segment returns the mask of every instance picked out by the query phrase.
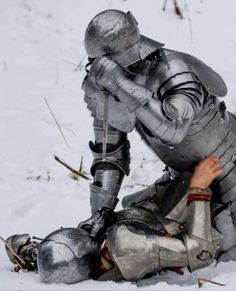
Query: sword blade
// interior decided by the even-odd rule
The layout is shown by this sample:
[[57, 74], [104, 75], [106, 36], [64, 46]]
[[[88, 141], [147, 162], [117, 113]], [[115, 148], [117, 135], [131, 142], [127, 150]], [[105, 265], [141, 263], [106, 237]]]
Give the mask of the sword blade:
[[103, 138], [102, 155], [102, 160], [105, 161], [106, 157], [107, 145], [108, 129], [108, 99], [109, 97], [108, 92], [104, 92], [104, 106], [103, 123]]

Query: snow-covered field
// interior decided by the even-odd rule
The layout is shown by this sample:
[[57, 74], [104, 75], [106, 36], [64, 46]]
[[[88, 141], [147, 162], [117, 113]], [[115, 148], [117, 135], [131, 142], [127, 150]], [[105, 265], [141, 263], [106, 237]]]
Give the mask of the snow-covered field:
[[[73, 226], [90, 215], [89, 198], [89, 182], [85, 180], [76, 181], [71, 179], [68, 171], [54, 160], [53, 156], [57, 155], [75, 168], [79, 168], [81, 156], [84, 160], [84, 170], [88, 172], [92, 159], [88, 146], [88, 141], [93, 138], [92, 121], [84, 103], [81, 87], [86, 61], [86, 55], [83, 45], [83, 37], [86, 26], [93, 16], [105, 9], [114, 8], [126, 11], [131, 10], [139, 22], [141, 33], [166, 44], [166, 47], [190, 53], [202, 59], [222, 75], [228, 86], [228, 94], [225, 101], [231, 111], [236, 111], [236, 46], [236, 0], [184, 0], [178, 1], [184, 16], [183, 21], [175, 15], [172, 0], [168, 1], [166, 12], [162, 11], [164, 0], [25, 0], [0, 0], [0, 186], [0, 235], [5, 238], [14, 233], [27, 233], [41, 237], [62, 226]], [[12, 267], [5, 253], [4, 246], [0, 241], [0, 290], [124, 290], [128, 289], [163, 290], [197, 290], [196, 277], [203, 277], [227, 284], [225, 288], [205, 283], [204, 289], [225, 290], [233, 290], [236, 283], [236, 262], [226, 263], [204, 269], [190, 274], [186, 269], [184, 277], [169, 272], [135, 284], [127, 282], [122, 283], [86, 281], [75, 285], [47, 285], [40, 283], [39, 274], [11, 272]], [[154, 181], [162, 173], [163, 165], [143, 144], [136, 132], [130, 133], [132, 161], [130, 176], [125, 179], [121, 190], [120, 197], [138, 190]], [[69, 144], [65, 143], [46, 105], [46, 98], [58, 120]]]

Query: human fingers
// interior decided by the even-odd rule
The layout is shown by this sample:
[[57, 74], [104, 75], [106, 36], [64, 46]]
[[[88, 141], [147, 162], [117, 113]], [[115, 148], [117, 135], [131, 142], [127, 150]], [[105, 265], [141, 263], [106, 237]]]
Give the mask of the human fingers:
[[220, 164], [220, 162], [219, 158], [214, 156], [210, 156], [209, 158], [205, 160], [207, 165], [212, 166], [214, 166], [216, 164]]
[[213, 170], [217, 169], [221, 167], [221, 164], [218, 158], [217, 159], [213, 158], [210, 158], [206, 160], [205, 159], [204, 164], [203, 162], [200, 166], [201, 169], [208, 170]]
[[209, 176], [209, 181], [210, 181], [209, 185], [218, 177], [221, 175], [222, 175], [222, 171], [220, 170], [217, 171], [213, 173]]
[[209, 156], [201, 161], [204, 163], [213, 162], [215, 162], [219, 161], [219, 158], [215, 156]]
[[209, 163], [209, 165], [208, 165], [210, 169], [215, 170], [221, 168], [222, 168], [222, 166], [221, 162], [218, 158], [216, 159], [212, 159]]
[[214, 171], [223, 167], [219, 164], [214, 164], [216, 165], [212, 165], [208, 167], [209, 172], [210, 171]]
[[219, 164], [220, 164], [220, 161], [218, 157], [214, 156], [209, 156], [205, 161], [206, 164], [210, 166], [212, 165]]
[[212, 155], [207, 158], [205, 158], [211, 161], [219, 161], [219, 158], [216, 156]]
[[223, 174], [224, 171], [222, 167], [218, 167], [220, 168], [215, 168], [217, 169], [213, 170], [213, 174], [217, 177]]
[[210, 156], [206, 158], [200, 162], [197, 166], [197, 168], [204, 168], [209, 166], [217, 162], [218, 160], [218, 158], [214, 156]]
[[214, 164], [216, 165], [211, 165], [213, 166], [209, 167], [209, 170], [213, 171], [213, 172], [224, 168], [222, 166], [221, 164]]
[[223, 170], [224, 169], [220, 168], [214, 171], [210, 170], [211, 171], [206, 171], [204, 175], [205, 186], [209, 186], [218, 176], [222, 175], [223, 171]]

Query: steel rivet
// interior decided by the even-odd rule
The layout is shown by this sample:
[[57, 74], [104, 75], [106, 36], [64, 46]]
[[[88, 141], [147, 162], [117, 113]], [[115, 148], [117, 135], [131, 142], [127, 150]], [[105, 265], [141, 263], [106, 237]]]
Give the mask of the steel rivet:
[[219, 120], [220, 123], [223, 123], [224, 121], [225, 120], [221, 117]]

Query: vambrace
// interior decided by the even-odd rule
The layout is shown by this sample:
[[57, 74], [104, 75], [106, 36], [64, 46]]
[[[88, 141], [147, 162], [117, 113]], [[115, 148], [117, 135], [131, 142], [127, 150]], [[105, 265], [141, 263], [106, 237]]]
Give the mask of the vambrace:
[[136, 112], [137, 118], [141, 121], [154, 137], [169, 145], [175, 145], [181, 142], [186, 135], [189, 128], [193, 120], [202, 107], [203, 101], [203, 91], [202, 86], [195, 75], [189, 72], [184, 72], [169, 76], [164, 76], [157, 91], [159, 101], [152, 90], [150, 90], [130, 79], [128, 75], [115, 63], [108, 59], [104, 58], [98, 62], [98, 67], [95, 66], [93, 74], [96, 75], [95, 80], [99, 86], [105, 88], [113, 94], [117, 96], [121, 102], [126, 105], [130, 112]]
[[[189, 128], [195, 116], [193, 108], [190, 101], [184, 100], [188, 97], [181, 98], [175, 95], [169, 98], [169, 102], [165, 102], [165, 108], [169, 108], [169, 116], [172, 116], [173, 120], [170, 119], [164, 111], [162, 103], [160, 101], [153, 97], [153, 92], [132, 81], [127, 78], [122, 78], [117, 81], [117, 87], [115, 91], [116, 96], [125, 104], [131, 112], [136, 111], [138, 119], [142, 122], [155, 138], [157, 138], [163, 143], [173, 145], [180, 143], [186, 135]], [[182, 113], [175, 117], [173, 111], [177, 112], [183, 110]], [[173, 97], [178, 101], [175, 104], [170, 104], [170, 100], [173, 103]]]
[[131, 80], [127, 77], [125, 75], [121, 77], [116, 81], [116, 87], [113, 91], [112, 93], [114, 93], [121, 101], [123, 103], [127, 106], [130, 112], [134, 112], [138, 110], [143, 107], [150, 102], [153, 97], [153, 92], [138, 84]]
[[164, 115], [163, 112], [161, 102], [158, 100], [153, 98], [147, 105], [140, 110], [137, 114], [138, 119], [142, 122], [149, 131], [152, 136], [160, 140], [163, 144], [174, 145], [179, 144], [183, 140], [186, 135], [194, 117], [193, 115], [189, 118], [182, 121], [177, 119], [171, 120]]
[[146, 226], [142, 224], [138, 224], [131, 221], [116, 225], [108, 231], [107, 236], [109, 246], [109, 250], [114, 261], [119, 268], [124, 278], [128, 280], [138, 280], [148, 275], [153, 274], [165, 268], [178, 267], [188, 267], [191, 271], [208, 266], [217, 255], [222, 237], [216, 230], [212, 228], [210, 223], [211, 219], [210, 214], [209, 202], [201, 201], [192, 201], [187, 208], [189, 212], [188, 220], [192, 220], [187, 227], [186, 232], [175, 236], [163, 236], [163, 233], [156, 231], [152, 231]]
[[163, 143], [171, 145], [175, 145], [181, 142], [186, 135], [189, 128], [194, 118], [198, 114], [202, 107], [204, 99], [204, 92], [203, 87], [196, 75], [192, 72], [185, 62], [178, 62], [168, 66], [164, 63], [161, 64], [161, 69], [160, 76], [156, 75], [159, 85], [154, 89], [150, 90], [132, 80], [129, 75], [117, 64], [108, 58], [104, 57], [95, 61], [92, 69], [91, 67], [91, 76], [99, 86], [106, 89], [114, 95], [118, 97], [121, 102], [126, 105], [130, 112], [135, 112], [138, 119], [142, 122], [152, 135]]
[[187, 206], [189, 215], [186, 221], [186, 225], [187, 233], [183, 237], [186, 246], [188, 257], [188, 266], [191, 271], [208, 266], [216, 257], [217, 253], [220, 249], [221, 243], [223, 236], [217, 231], [212, 227], [211, 220], [210, 203], [205, 201], [193, 201]]

